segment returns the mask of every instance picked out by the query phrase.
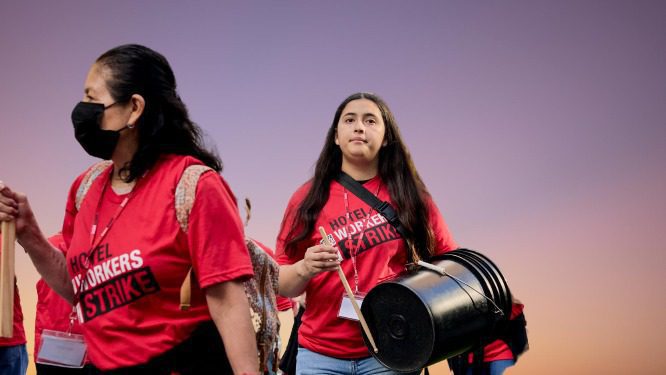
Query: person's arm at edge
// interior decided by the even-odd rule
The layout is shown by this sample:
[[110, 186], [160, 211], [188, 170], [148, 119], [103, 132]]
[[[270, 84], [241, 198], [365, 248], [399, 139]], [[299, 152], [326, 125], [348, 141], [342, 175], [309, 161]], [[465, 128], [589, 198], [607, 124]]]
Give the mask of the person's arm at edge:
[[36, 228], [38, 232], [28, 236], [23, 236], [23, 240], [19, 242], [28, 254], [36, 269], [48, 285], [57, 293], [67, 301], [72, 303], [74, 296], [74, 292], [71, 285], [66, 267], [66, 262], [64, 254], [50, 244], [44, 235]]
[[338, 251], [333, 247], [326, 245], [316, 245], [307, 249], [302, 259], [293, 264], [281, 265], [278, 282], [279, 293], [284, 296], [289, 297], [296, 297], [302, 294], [305, 290], [309, 281], [315, 276], [323, 272], [328, 272], [336, 270], [340, 264], [338, 257]]
[[7, 216], [13, 216], [16, 221], [16, 233], [18, 242], [28, 254], [37, 270], [50, 287], [68, 301], [72, 301], [74, 296], [73, 290], [69, 281], [65, 257], [60, 251], [52, 246], [42, 232], [37, 222], [26, 195], [21, 193], [15, 192], [5, 185], [0, 182], [0, 190], [5, 197], [13, 201], [15, 205], [15, 210], [12, 215], [4, 215]]

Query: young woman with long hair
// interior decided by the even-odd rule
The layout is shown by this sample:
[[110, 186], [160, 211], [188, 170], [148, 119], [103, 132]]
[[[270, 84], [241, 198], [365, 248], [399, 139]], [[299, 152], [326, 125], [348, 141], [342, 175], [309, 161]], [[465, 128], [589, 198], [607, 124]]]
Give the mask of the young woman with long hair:
[[[299, 346], [297, 361], [297, 374], [316, 374], [327, 373], [394, 374], [370, 356], [362, 340], [360, 323], [340, 308], [346, 304], [343, 287], [336, 272], [330, 272], [341, 266], [358, 300], [379, 282], [396, 276], [411, 262], [455, 249], [455, 244], [440, 213], [416, 170], [393, 115], [384, 101], [372, 93], [356, 93], [345, 99], [339, 106], [329, 129], [312, 178], [295, 192], [288, 204], [277, 241], [278, 261], [281, 265], [279, 281], [280, 294], [293, 297], [305, 292], [307, 305], [299, 332]], [[394, 208], [403, 227], [404, 237], [381, 215], [336, 180], [342, 171], [361, 184], [381, 200], [389, 202]], [[321, 225], [335, 246], [324, 245], [318, 229]]]

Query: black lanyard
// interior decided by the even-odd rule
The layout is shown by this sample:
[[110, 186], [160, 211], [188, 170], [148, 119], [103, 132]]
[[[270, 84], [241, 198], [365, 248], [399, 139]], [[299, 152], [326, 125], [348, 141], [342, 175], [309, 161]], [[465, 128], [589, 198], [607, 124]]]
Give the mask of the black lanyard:
[[[356, 259], [361, 243], [368, 225], [369, 220], [372, 215], [375, 209], [371, 207], [367, 215], [366, 216], [362, 226], [362, 230], [359, 235], [354, 247], [354, 242], [350, 237], [349, 231], [346, 236], [349, 238], [351, 246], [350, 246], [349, 250], [354, 272], [355, 291], [354, 291], [357, 295], [359, 291], [359, 276]], [[349, 209], [348, 195], [346, 187], [344, 189], [344, 203], [348, 222], [351, 227], [351, 213]], [[374, 195], [377, 196], [380, 188], [381, 184], [379, 184]]]

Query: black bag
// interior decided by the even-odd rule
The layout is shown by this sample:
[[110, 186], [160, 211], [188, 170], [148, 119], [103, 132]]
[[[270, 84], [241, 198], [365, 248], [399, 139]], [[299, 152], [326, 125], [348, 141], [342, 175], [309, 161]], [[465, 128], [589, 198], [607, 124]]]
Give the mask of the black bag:
[[[509, 347], [516, 362], [521, 354], [528, 350], [529, 347], [526, 329], [526, 320], [523, 312], [514, 319], [498, 323], [498, 325], [493, 334], [489, 339], [485, 341], [486, 343], [495, 341], [497, 339], [504, 341]], [[473, 374], [482, 373], [487, 370], [483, 361], [483, 344], [479, 347], [457, 356], [448, 359], [449, 368], [453, 371], [454, 375], [464, 375], [471, 368]], [[470, 364], [468, 360], [470, 353], [474, 353], [474, 363]]]
[[294, 321], [288, 342], [284, 353], [283, 354], [279, 363], [279, 369], [283, 371], [285, 375], [296, 375], [296, 364], [298, 349], [298, 331], [301, 324], [303, 314], [305, 310], [305, 306], [300, 303], [298, 312], [294, 319]]
[[234, 374], [226, 354], [222, 340], [213, 321], [206, 321], [198, 326], [189, 338], [166, 352], [152, 359], [146, 364], [107, 371], [97, 371], [96, 374], [115, 375], [170, 375], [174, 370], [182, 375], [219, 374]]

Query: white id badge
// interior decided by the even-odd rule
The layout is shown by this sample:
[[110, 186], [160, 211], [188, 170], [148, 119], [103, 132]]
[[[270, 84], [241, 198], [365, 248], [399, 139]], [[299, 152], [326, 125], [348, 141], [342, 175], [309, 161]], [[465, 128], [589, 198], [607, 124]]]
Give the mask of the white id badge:
[[[342, 301], [338, 315], [340, 318], [352, 320], [357, 321], [359, 320], [355, 310], [352, 304], [351, 300], [348, 295], [344, 294], [342, 297]], [[363, 300], [365, 296], [364, 295], [356, 294], [355, 299], [359, 308], [362, 306]]]
[[42, 331], [41, 340], [41, 346], [36, 359], [36, 363], [45, 364], [62, 367], [77, 368], [83, 368], [87, 350], [82, 334], [69, 334], [65, 332], [60, 332], [46, 329]]

